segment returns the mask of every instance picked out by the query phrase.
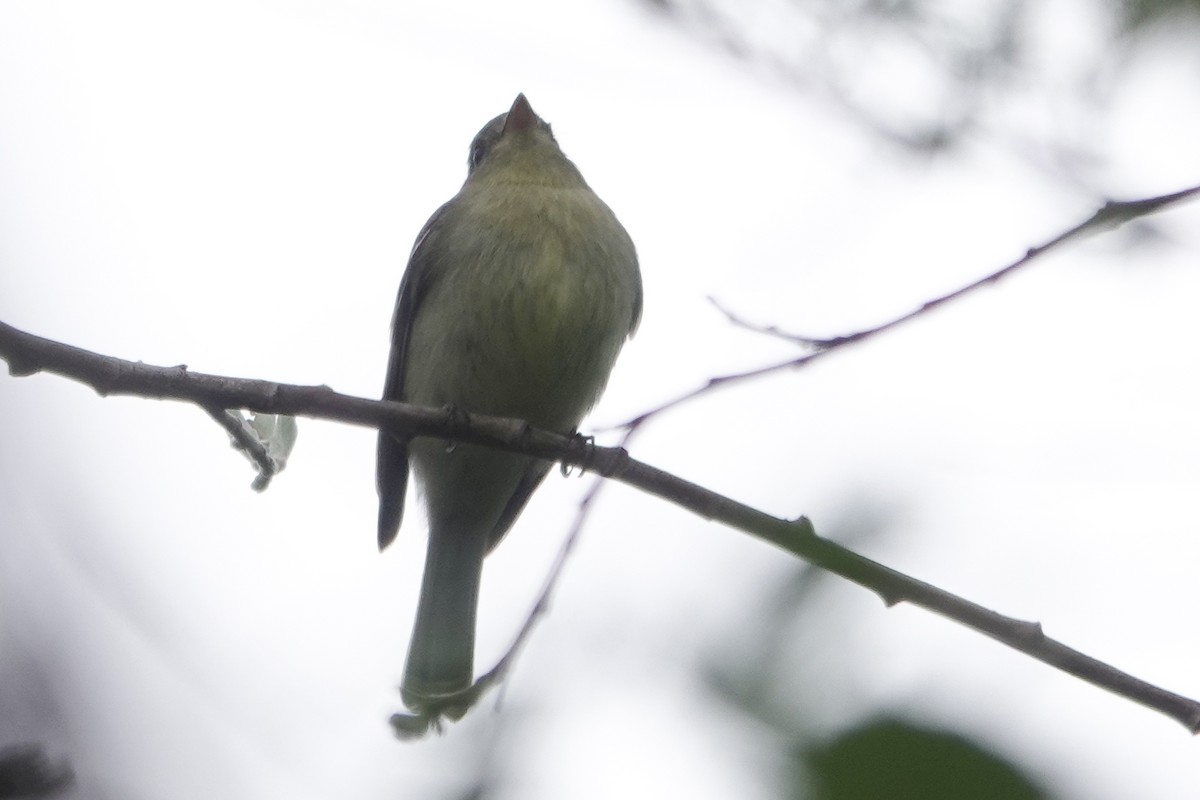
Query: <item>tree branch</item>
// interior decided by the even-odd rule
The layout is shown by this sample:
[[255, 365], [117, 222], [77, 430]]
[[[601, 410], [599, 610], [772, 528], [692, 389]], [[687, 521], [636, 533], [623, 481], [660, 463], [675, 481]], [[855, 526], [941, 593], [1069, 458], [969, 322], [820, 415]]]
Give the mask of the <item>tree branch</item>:
[[615, 427], [636, 428], [652, 417], [707, 394], [717, 388], [789, 369], [800, 369], [848, 345], [864, 342], [901, 325], [914, 320], [999, 281], [1069, 242], [1099, 233], [1115, 229], [1126, 223], [1190, 200], [1200, 194], [1200, 184], [1183, 190], [1155, 197], [1126, 201], [1109, 200], [1089, 218], [1040, 245], [1031, 247], [1020, 258], [993, 272], [942, 296], [929, 300], [913, 310], [873, 327], [830, 338], [823, 338], [787, 333], [775, 326], [759, 326], [746, 321], [710, 298], [713, 303], [732, 323], [759, 333], [775, 337], [812, 350], [804, 355], [743, 372], [711, 377], [702, 385], [649, 410]]
[[159, 367], [105, 356], [26, 333], [0, 322], [0, 354], [16, 377], [43, 371], [55, 373], [89, 385], [102, 395], [128, 395], [191, 402], [203, 408], [247, 409], [262, 413], [297, 415], [395, 431], [409, 436], [423, 435], [476, 443], [575, 465], [646, 491], [706, 518], [739, 529], [877, 593], [889, 607], [904, 601], [945, 616], [1054, 667], [1171, 717], [1195, 733], [1200, 732], [1200, 703], [1147, 683], [1046, 636], [1039, 624], [1012, 619], [889, 568], [818, 536], [806, 517], [792, 521], [776, 518], [634, 459], [621, 447], [597, 447], [582, 436], [571, 437], [534, 429], [521, 421], [372, 400], [340, 394], [325, 386], [300, 386], [190, 372], [185, 366]]

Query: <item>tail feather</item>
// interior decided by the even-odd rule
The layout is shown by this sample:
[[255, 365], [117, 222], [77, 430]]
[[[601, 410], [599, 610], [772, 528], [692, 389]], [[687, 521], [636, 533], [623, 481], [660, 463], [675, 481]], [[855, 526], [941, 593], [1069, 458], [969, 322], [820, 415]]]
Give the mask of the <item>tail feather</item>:
[[487, 546], [487, 532], [447, 530], [432, 525], [416, 620], [409, 649], [401, 691], [404, 702], [415, 711], [426, 713], [437, 712], [440, 699], [469, 687], [472, 682], [476, 611], [483, 561]]

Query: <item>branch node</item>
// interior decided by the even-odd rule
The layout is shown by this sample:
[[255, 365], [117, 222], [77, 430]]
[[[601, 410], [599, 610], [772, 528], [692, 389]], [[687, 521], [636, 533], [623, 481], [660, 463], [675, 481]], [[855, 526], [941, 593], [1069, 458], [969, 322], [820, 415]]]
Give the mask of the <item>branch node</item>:
[[1022, 641], [1028, 645], [1033, 646], [1041, 644], [1046, 638], [1043, 627], [1040, 622], [1034, 621], [1018, 621], [1015, 621], [1015, 629]]
[[8, 371], [11, 377], [27, 377], [35, 374], [41, 371], [42, 367], [32, 359], [27, 360], [15, 354], [8, 356]]

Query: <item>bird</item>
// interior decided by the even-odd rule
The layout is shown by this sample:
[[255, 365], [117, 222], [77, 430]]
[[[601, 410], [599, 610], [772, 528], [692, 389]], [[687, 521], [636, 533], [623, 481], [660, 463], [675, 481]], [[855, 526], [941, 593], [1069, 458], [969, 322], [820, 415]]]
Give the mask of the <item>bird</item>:
[[[602, 394], [620, 350], [637, 329], [642, 314], [643, 290], [637, 254], [630, 235], [560, 148], [549, 124], [536, 115], [523, 93], [518, 95], [507, 112], [488, 121], [471, 142], [466, 180], [457, 194], [434, 213], [418, 234], [402, 278], [395, 307], [383, 399], [465, 412], [521, 419], [535, 427], [571, 435]], [[429, 531], [422, 584], [401, 687], [404, 705], [423, 716], [459, 718], [466, 711], [461, 698], [473, 681], [476, 613], [484, 558], [506, 534], [550, 468], [550, 463], [530, 456], [426, 437], [412, 438], [383, 429], [377, 442], [378, 544], [381, 551], [395, 539], [402, 521], [410, 467], [424, 501]]]

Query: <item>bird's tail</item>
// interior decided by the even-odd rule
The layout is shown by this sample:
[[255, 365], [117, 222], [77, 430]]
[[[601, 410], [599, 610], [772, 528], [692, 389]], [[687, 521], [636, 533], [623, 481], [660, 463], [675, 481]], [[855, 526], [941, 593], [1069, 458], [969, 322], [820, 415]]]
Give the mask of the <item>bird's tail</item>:
[[487, 536], [473, 531], [445, 530], [433, 524], [431, 530], [416, 620], [410, 645], [401, 689], [402, 699], [408, 707], [422, 714], [451, 714], [449, 697], [469, 687], [472, 681], [476, 610], [483, 560], [487, 545]]

